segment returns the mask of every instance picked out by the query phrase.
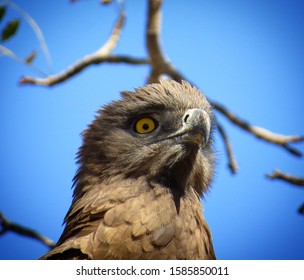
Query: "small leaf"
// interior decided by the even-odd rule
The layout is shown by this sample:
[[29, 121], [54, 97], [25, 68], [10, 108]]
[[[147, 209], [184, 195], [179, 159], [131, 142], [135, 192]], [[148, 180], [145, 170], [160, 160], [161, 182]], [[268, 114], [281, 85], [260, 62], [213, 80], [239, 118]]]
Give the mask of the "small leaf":
[[35, 50], [31, 52], [25, 59], [25, 63], [27, 64], [31, 64], [36, 57], [37, 55], [37, 50]]
[[101, 0], [102, 4], [106, 5], [112, 2], [110, 1], [112, 0], [102, 0], [102, 2]]
[[6, 7], [4, 6], [0, 6], [0, 23], [3, 18], [6, 12]]
[[4, 41], [8, 40], [10, 38], [15, 35], [19, 26], [19, 22], [20, 23], [18, 19], [14, 19], [10, 21], [9, 21], [2, 31], [2, 36], [1, 40]]

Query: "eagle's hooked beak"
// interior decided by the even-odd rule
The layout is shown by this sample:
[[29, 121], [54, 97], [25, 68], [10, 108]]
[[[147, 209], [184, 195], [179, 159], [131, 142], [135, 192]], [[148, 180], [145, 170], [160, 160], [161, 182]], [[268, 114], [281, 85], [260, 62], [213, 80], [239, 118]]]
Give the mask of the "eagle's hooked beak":
[[175, 133], [169, 136], [170, 138], [175, 137], [180, 137], [180, 140], [185, 143], [192, 143], [198, 145], [206, 146], [209, 139], [211, 128], [211, 122], [210, 118], [208, 114], [205, 110], [201, 109], [188, 109], [185, 113], [182, 119], [182, 127]]

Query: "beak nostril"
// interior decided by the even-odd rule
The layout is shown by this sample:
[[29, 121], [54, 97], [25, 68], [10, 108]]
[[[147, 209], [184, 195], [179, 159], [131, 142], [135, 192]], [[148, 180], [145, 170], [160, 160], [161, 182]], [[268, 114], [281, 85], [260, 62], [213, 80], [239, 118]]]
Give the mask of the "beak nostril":
[[184, 123], [186, 123], [189, 117], [189, 114], [186, 114], [185, 118], [184, 116]]

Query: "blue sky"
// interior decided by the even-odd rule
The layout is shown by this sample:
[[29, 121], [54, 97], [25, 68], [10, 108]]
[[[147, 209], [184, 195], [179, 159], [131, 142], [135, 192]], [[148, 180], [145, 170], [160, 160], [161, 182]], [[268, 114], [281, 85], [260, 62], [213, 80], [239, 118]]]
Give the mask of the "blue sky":
[[[185, 76], [195, 83], [209, 98], [224, 104], [233, 112], [254, 124], [284, 134], [304, 134], [304, 92], [304, 3], [300, 0], [248, 0], [201, 0], [188, 2], [182, 1], [165, 1], [163, 8], [162, 46], [167, 56]], [[71, 182], [77, 168], [74, 158], [81, 141], [80, 134], [94, 118], [95, 111], [101, 106], [119, 97], [119, 92], [143, 85], [149, 72], [148, 66], [108, 65], [93, 66], [66, 82], [52, 88], [29, 86], [20, 87], [17, 82], [24, 75], [36, 76], [33, 71], [2, 56], [0, 60], [0, 133], [0, 210], [11, 220], [35, 229], [54, 240], [58, 239], [62, 230], [62, 221], [71, 202]], [[231, 140], [241, 170], [236, 176], [229, 173], [222, 140], [216, 136], [217, 170], [212, 190], [203, 202], [205, 215], [213, 234], [215, 250], [219, 259], [304, 259], [304, 216], [297, 214], [297, 209], [304, 200], [303, 190], [281, 182], [267, 180], [264, 176], [275, 168], [304, 177], [303, 160], [289, 155], [286, 151], [255, 138], [230, 124], [227, 120], [219, 116]], [[54, 74], [61, 71], [85, 55], [98, 49], [107, 38], [117, 15], [117, 6], [102, 7], [97, 0], [84, 1], [74, 4], [64, 1], [15, 0], [17, 4], [26, 10], [37, 22], [43, 31], [52, 57]], [[142, 57], [146, 54], [144, 36], [146, 12], [146, 1], [126, 1], [127, 19], [116, 54], [126, 54]], [[48, 250], [45, 246], [34, 240], [8, 233], [0, 237], [0, 259], [36, 259]], [[39, 45], [31, 28], [24, 21], [17, 36], [4, 44], [21, 57], [25, 57]], [[35, 61], [36, 66], [47, 72], [47, 65], [41, 52]], [[0, 26], [8, 19], [21, 16], [9, 11]], [[304, 151], [304, 144], [296, 144], [297, 148]]]

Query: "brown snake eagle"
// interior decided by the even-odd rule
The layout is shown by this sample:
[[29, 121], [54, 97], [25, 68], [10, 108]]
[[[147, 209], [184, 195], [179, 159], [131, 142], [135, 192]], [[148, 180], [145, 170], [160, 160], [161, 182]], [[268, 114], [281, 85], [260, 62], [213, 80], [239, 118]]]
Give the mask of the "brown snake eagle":
[[115, 101], [99, 110], [96, 118], [83, 133], [83, 143], [78, 154], [79, 169], [74, 179], [74, 190], [72, 203], [65, 218], [65, 228], [55, 248], [40, 259], [215, 259], [210, 231], [202, 213], [200, 199], [209, 187], [213, 176], [214, 162], [214, 154], [212, 146], [213, 116], [211, 106], [203, 94], [197, 89], [184, 81], [180, 83], [170, 80], [163, 80], [158, 83], [146, 85], [133, 92], [126, 91], [121, 93], [121, 100]]

